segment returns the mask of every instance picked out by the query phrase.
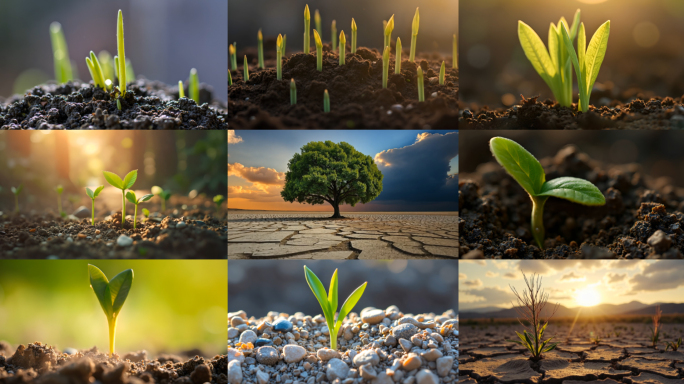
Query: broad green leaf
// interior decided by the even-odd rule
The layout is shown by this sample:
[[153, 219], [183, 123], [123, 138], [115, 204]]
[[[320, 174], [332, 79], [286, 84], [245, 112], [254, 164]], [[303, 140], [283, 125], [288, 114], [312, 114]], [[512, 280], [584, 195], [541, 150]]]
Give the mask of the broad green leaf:
[[308, 267], [304, 266], [306, 280], [310, 288], [318, 300], [321, 307], [324, 315], [326, 319], [331, 318], [335, 315], [330, 313], [330, 307], [327, 299], [327, 295], [324, 286], [315, 274]]
[[570, 37], [571, 37], [573, 41], [577, 36], [578, 29], [580, 22], [581, 10], [579, 9], [578, 8], [574, 16], [572, 25], [570, 28]]
[[554, 67], [558, 67], [560, 58], [559, 59], [559, 54], [561, 51], [559, 48], [558, 31], [556, 26], [552, 23], [550, 23], [549, 31], [548, 36], [548, 51]]
[[601, 66], [606, 54], [609, 35], [610, 33], [610, 21], [607, 21], [600, 26], [594, 34], [587, 49], [586, 56], [586, 68], [587, 88], [588, 94], [590, 93], [598, 75]]
[[117, 175], [111, 172], [107, 171], [103, 171], [104, 176], [107, 182], [111, 185], [119, 189], [125, 189], [123, 186], [123, 180]]
[[537, 195], [545, 181], [545, 176], [544, 169], [534, 156], [519, 144], [509, 139], [501, 137], [496, 137], [490, 140], [490, 150], [498, 162], [530, 195], [535, 196]]
[[94, 193], [90, 188], [86, 187], [86, 192], [88, 196], [92, 199], [94, 198]]
[[333, 314], [337, 311], [338, 305], [338, 270], [336, 269], [333, 274], [330, 284], [328, 292], [328, 301], [331, 310]]
[[364, 282], [362, 285], [355, 289], [355, 291], [346, 299], [339, 312], [337, 323], [335, 326], [335, 329], [339, 329], [339, 327], [342, 323], [343, 319], [351, 312], [353, 308], [358, 302], [362, 296], [367, 285], [367, 282]]
[[89, 264], [88, 267], [91, 286], [94, 291], [103, 310], [109, 319], [113, 313], [111, 296], [108, 292], [109, 283], [103, 272], [95, 266]]
[[552, 79], [556, 76], [556, 70], [553, 64], [553, 62], [543, 42], [536, 32], [528, 25], [521, 21], [519, 21], [518, 28], [518, 36], [522, 47], [526, 56], [536, 70], [545, 81], [549, 87], [553, 89]]
[[134, 204], [136, 204], [137, 203], [137, 199], [135, 193], [132, 191], [128, 191], [125, 196], [128, 201]]
[[126, 175], [123, 181], [123, 185], [125, 186], [125, 189], [130, 189], [133, 185], [137, 179], [137, 170], [133, 170]]
[[139, 200], [139, 202], [145, 202], [150, 200], [150, 199], [155, 196], [153, 194], [149, 194], [142, 196]]
[[98, 189], [97, 187], [93, 193], [93, 196], [96, 197], [97, 197], [104, 188], [104, 186], [99, 186]]
[[128, 269], [118, 274], [109, 282], [109, 286], [112, 304], [112, 309], [114, 314], [118, 314], [120, 311], [130, 291], [134, 275], [132, 269]]
[[562, 177], [545, 182], [538, 196], [552, 196], [568, 200], [577, 203], [590, 206], [599, 206], [605, 204], [605, 197], [597, 187], [587, 180], [570, 177]]

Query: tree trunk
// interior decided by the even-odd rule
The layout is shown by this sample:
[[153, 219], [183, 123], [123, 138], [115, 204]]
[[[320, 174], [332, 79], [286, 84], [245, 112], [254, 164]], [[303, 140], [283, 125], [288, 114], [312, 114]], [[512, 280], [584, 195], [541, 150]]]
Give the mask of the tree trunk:
[[335, 203], [336, 204], [332, 204], [334, 209], [334, 215], [330, 218], [344, 218], [340, 215], [339, 204]]

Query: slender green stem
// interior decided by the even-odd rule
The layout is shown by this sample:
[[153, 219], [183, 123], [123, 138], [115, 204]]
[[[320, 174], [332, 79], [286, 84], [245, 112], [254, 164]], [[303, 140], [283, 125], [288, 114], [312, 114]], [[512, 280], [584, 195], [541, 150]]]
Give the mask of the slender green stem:
[[166, 210], [166, 206], [165, 204], [166, 200], [163, 198], [162, 197], [161, 204], [162, 208], [162, 212], [164, 212]]
[[308, 4], [305, 6], [304, 17], [304, 30], [305, 28], [304, 35], [303, 51], [306, 55], [310, 53], [310, 13], [309, 9]]
[[345, 54], [346, 46], [346, 37], [343, 30], [340, 34], [339, 51], [339, 65], [345, 65], [346, 53]]
[[237, 71], [238, 69], [236, 58], [236, 49], [234, 45], [232, 44], [229, 45], [229, 50], [231, 65], [231, 70], [233, 70]]
[[453, 54], [452, 58], [453, 62], [452, 64], [452, 68], [457, 69], [458, 69], [458, 56], [457, 37], [455, 33], [453, 36]]
[[294, 78], [292, 78], [290, 84], [290, 93], [291, 105], [296, 105], [297, 103], [297, 93], [296, 84]]
[[314, 34], [316, 49], [317, 65], [317, 69], [318, 71], [322, 71], [323, 64], [322, 59], [323, 59], [322, 46], [322, 41], [320, 37], [320, 35], [317, 30], [314, 30]]
[[94, 203], [95, 199], [91, 199], [92, 201], [91, 219], [91, 223], [94, 227]]
[[282, 80], [282, 60], [283, 50], [282, 52], [283, 44], [283, 39], [282, 35], [278, 35], [277, 42], [277, 48], [276, 46], [277, 54], [276, 66], [277, 72], [277, 80]]
[[123, 210], [122, 208], [122, 230], [124, 227], [126, 212], [126, 202], [125, 193], [125, 189], [123, 189], [122, 192]]
[[351, 50], [351, 54], [355, 54], [357, 49], [357, 31], [358, 29], [354, 19], [352, 17], [352, 26], [351, 24], [352, 31]]
[[395, 61], [395, 74], [400, 74], [401, 72], [401, 62], [402, 50], [402, 46], [400, 38], [397, 38], [396, 46]]
[[417, 38], [417, 35], [412, 35], [411, 42], [410, 52], [410, 56], [409, 60], [412, 62], [415, 62], [415, 54]]
[[388, 79], [389, 67], [389, 60], [390, 48], [389, 46], [385, 46], [382, 59], [383, 59], [383, 67], [382, 80], [382, 84], [383, 88], [387, 88]]
[[324, 112], [328, 113], [329, 111], [330, 113], [330, 100], [328, 91], [327, 88], [324, 92]]
[[260, 69], [264, 69], [265, 67], [264, 63], [263, 46], [263, 36], [261, 28], [258, 32], [258, 64]]
[[116, 314], [113, 314], [111, 318], [108, 317], [109, 333], [110, 355], [110, 357], [113, 356], [115, 349], [115, 339], [117, 320]]
[[417, 72], [417, 80], [418, 94], [419, 102], [423, 102], [425, 101], [424, 90], [424, 77], [422, 68], [418, 65]]
[[136, 229], [137, 215], [138, 205], [136, 202], [135, 206], [134, 217], [134, 228], [132, 229]]
[[392, 15], [392, 16], [388, 21], [385, 27], [384, 36], [384, 43], [383, 47], [386, 47], [391, 45], [391, 35], [393, 31], [394, 27], [394, 15]]
[[243, 75], [243, 79], [246, 83], [249, 79], [249, 71], [247, 59], [247, 57], [245, 54], [243, 64], [243, 69], [244, 73]]
[[122, 96], [125, 96], [126, 92], [126, 80], [127, 82], [126, 69], [125, 47], [124, 42], [124, 31], [122, 11], [120, 9], [118, 13], [117, 28], [117, 48], [118, 64], [119, 86]]
[[439, 76], [439, 83], [440, 85], [444, 85], [445, 81], [445, 62], [443, 61], [440, 69]]
[[19, 195], [15, 194], [15, 212], [19, 212], [19, 207], [18, 196]]
[[337, 331], [336, 333], [333, 325], [332, 327], [329, 323], [328, 328], [329, 326], [330, 337], [331, 349], [333, 350], [337, 350]]
[[198, 105], [200, 104], [199, 89], [199, 83], [197, 70], [193, 67], [190, 72], [189, 83], [189, 92], [190, 96], [196, 103]]
[[414, 17], [412, 24], [412, 32], [410, 52], [410, 56], [409, 60], [412, 62], [415, 62], [415, 57], [417, 41], [417, 37], [419, 30], [419, 19], [420, 21], [419, 12], [419, 8], [417, 8]]
[[332, 36], [331, 43], [332, 52], [335, 52], [337, 49], [337, 33], [336, 22], [337, 21], [333, 20], [331, 26], [331, 32]]
[[[183, 98], [185, 97], [184, 90], [184, 85], [182, 81], [182, 80], [178, 82], [179, 94], [179, 98]], [[228, 76], [229, 74], [229, 84], [232, 85], [232, 79], [229, 71]]]
[[534, 239], [538, 246], [542, 249], [544, 248], [545, 230], [543, 220], [543, 212], [545, 203], [549, 197], [543, 196], [539, 196], [537, 197], [531, 196], [533, 207], [532, 205], [531, 227]]

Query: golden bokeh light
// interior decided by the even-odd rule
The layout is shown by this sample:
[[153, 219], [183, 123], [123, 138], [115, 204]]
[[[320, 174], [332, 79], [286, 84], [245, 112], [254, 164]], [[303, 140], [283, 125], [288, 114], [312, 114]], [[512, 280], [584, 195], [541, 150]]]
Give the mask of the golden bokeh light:
[[658, 27], [653, 23], [649, 21], [644, 21], [639, 23], [634, 27], [633, 32], [633, 36], [636, 44], [643, 48], [649, 48], [655, 46], [658, 42], [660, 38], [660, 32]]

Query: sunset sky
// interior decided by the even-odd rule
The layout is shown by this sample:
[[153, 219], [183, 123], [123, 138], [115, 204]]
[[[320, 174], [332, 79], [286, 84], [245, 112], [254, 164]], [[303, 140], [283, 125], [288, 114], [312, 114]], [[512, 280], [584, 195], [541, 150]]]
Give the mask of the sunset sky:
[[529, 278], [533, 272], [542, 275], [542, 286], [549, 295], [549, 301], [570, 308], [600, 304], [624, 304], [635, 300], [645, 304], [651, 304], [659, 302], [682, 303], [684, 298], [684, 263], [680, 260], [573, 260], [468, 261], [464, 260], [459, 263], [459, 300], [460, 310], [466, 310], [487, 307], [511, 308], [514, 297], [509, 287], [509, 283], [522, 293], [524, 285], [521, 268]]
[[353, 206], [346, 205], [340, 206], [341, 212], [358, 211], [456, 211], [458, 194], [457, 168], [458, 160], [458, 133], [454, 131], [371, 131], [351, 130], [347, 131], [323, 130], [236, 131], [228, 130], [228, 208], [239, 209], [305, 211], [332, 211], [331, 205], [313, 205], [285, 202], [279, 194], [284, 184], [288, 161], [308, 142], [319, 141], [347, 142], [360, 152], [373, 157], [383, 175], [383, 190], [380, 196], [370, 203]]

